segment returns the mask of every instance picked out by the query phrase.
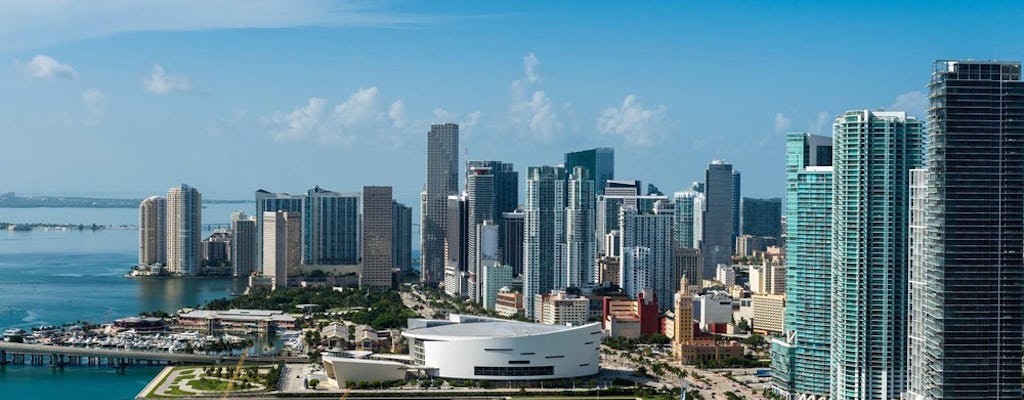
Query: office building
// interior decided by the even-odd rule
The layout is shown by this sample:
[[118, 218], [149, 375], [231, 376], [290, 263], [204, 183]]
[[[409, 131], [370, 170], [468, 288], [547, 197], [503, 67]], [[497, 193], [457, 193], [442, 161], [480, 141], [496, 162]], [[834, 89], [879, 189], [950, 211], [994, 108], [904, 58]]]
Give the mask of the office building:
[[523, 307], [523, 295], [518, 292], [514, 292], [506, 286], [499, 289], [499, 290], [495, 300], [495, 311], [500, 315], [508, 317], [523, 315], [524, 312]]
[[755, 266], [751, 266], [749, 272], [749, 283], [750, 289], [753, 294], [785, 294], [785, 277], [786, 271], [784, 266], [775, 264], [770, 264], [766, 263], [765, 265]]
[[590, 300], [585, 297], [567, 293], [561, 290], [554, 290], [547, 294], [539, 294], [535, 295], [534, 304], [535, 309], [533, 314], [535, 321], [545, 324], [562, 325], [572, 325], [576, 326], [585, 324], [588, 321]]
[[231, 222], [232, 239], [231, 252], [231, 260], [233, 269], [232, 274], [235, 276], [248, 276], [258, 271], [257, 254], [258, 256], [256, 229], [257, 222], [255, 217], [247, 216], [243, 211], [236, 211], [232, 213]]
[[565, 215], [566, 189], [565, 171], [563, 167], [541, 166], [527, 168], [526, 204], [524, 210], [524, 286], [525, 310], [528, 317], [533, 317], [535, 295], [548, 294], [552, 289], [564, 289], [555, 286], [557, 271], [564, 271], [565, 259]]
[[674, 236], [677, 243], [684, 247], [693, 247], [694, 239], [694, 199], [701, 194], [694, 191], [687, 191], [683, 192], [675, 192], [672, 198], [675, 204], [676, 213], [674, 225]]
[[701, 193], [693, 199], [693, 241], [692, 248], [702, 249], [704, 229], [705, 206], [706, 200], [705, 194]]
[[255, 192], [256, 223], [257, 251], [258, 251], [257, 258], [258, 265], [257, 270], [262, 271], [263, 253], [264, 246], [263, 241], [264, 236], [263, 232], [264, 213], [268, 211], [282, 211], [300, 213], [302, 212], [305, 195], [292, 195], [285, 193], [272, 193], [266, 190], [260, 189]]
[[393, 202], [391, 186], [363, 186], [363, 203], [362, 255], [361, 264], [360, 287], [391, 288], [393, 263], [392, 256], [393, 233], [392, 206]]
[[705, 174], [705, 197], [703, 223], [703, 235], [701, 249], [704, 259], [704, 270], [705, 276], [713, 276], [717, 264], [730, 264], [733, 251], [734, 240], [733, 233], [733, 193], [735, 185], [732, 165], [720, 160], [714, 160], [707, 168]]
[[394, 267], [400, 270], [402, 274], [407, 274], [411, 272], [412, 262], [412, 244], [411, 240], [412, 224], [412, 208], [393, 200], [392, 205], [392, 232], [393, 236], [392, 251], [392, 258], [394, 263]]
[[924, 196], [924, 245], [920, 263], [923, 274], [911, 278], [922, 283], [910, 307], [920, 308], [921, 324], [912, 334], [918, 336], [920, 348], [911, 351], [909, 398], [938, 399], [968, 398], [1011, 399], [1022, 398], [1022, 318], [1024, 314], [1024, 197], [1024, 85], [1021, 79], [1019, 62], [976, 61], [936, 61], [932, 69], [925, 174], [927, 192]]
[[166, 264], [167, 239], [166, 222], [166, 199], [159, 196], [150, 196], [139, 203], [139, 266], [148, 266], [156, 264]]
[[[672, 265], [674, 271], [672, 276], [684, 277], [692, 284], [698, 284], [703, 281], [703, 267], [702, 258], [699, 249], [679, 246], [677, 243], [673, 243]], [[678, 291], [679, 287], [673, 287], [673, 291]], [[678, 279], [672, 280], [677, 283]]]
[[[499, 226], [499, 254], [503, 254], [506, 250], [503, 246], [505, 242], [504, 237], [505, 232], [504, 225], [504, 213], [509, 212], [514, 212], [517, 208], [519, 204], [518, 192], [519, 186], [519, 172], [514, 170], [513, 164], [499, 161], [483, 161], [476, 160], [467, 162], [467, 177], [469, 170], [475, 167], [484, 167], [489, 168], [493, 177], [493, 186], [494, 222]], [[467, 178], [467, 186], [469, 185]]]
[[201, 255], [200, 246], [202, 230], [201, 218], [202, 210], [201, 194], [194, 188], [183, 184], [169, 189], [166, 200], [166, 245], [167, 271], [172, 274], [184, 276], [198, 275], [201, 263]]
[[831, 301], [831, 233], [832, 211], [832, 138], [802, 133], [788, 133], [786, 139], [786, 212], [787, 224], [786, 289], [787, 299], [784, 326], [784, 337], [772, 339], [772, 387], [777, 394], [794, 398], [815, 399], [827, 398], [829, 394]]
[[721, 283], [727, 288], [729, 288], [735, 285], [736, 279], [736, 271], [731, 265], [719, 264], [716, 268], [716, 280]]
[[566, 212], [566, 275], [559, 279], [564, 279], [564, 285], [560, 285], [556, 280], [556, 286], [573, 287], [580, 287], [585, 284], [590, 284], [596, 281], [596, 275], [594, 264], [596, 253], [596, 243], [594, 239], [594, 195], [593, 182], [590, 178], [587, 170], [581, 167], [575, 167], [568, 179], [568, 191]]
[[741, 175], [739, 171], [734, 169], [733, 171], [732, 188], [732, 211], [731, 213], [733, 226], [732, 233], [733, 239], [741, 233], [741, 216], [740, 212], [741, 206]]
[[844, 113], [833, 123], [833, 152], [832, 289], [831, 336], [831, 399], [857, 399], [898, 398], [906, 390], [907, 342], [907, 279], [909, 188], [909, 171], [921, 164], [921, 122], [903, 112], [857, 110]]
[[503, 213], [503, 218], [504, 226], [500, 227], [502, 234], [500, 237], [501, 244], [499, 248], [501, 259], [501, 264], [511, 266], [514, 278], [522, 275], [523, 269], [524, 223], [525, 214], [520, 210], [516, 211]]
[[571, 174], [575, 167], [582, 167], [586, 169], [588, 174], [594, 182], [595, 193], [599, 195], [605, 194], [606, 182], [614, 179], [614, 148], [596, 148], [594, 149], [566, 153], [564, 165], [566, 171]]
[[622, 228], [620, 242], [622, 253], [622, 274], [620, 278], [620, 286], [628, 297], [636, 297], [644, 288], [653, 288], [658, 299], [660, 309], [664, 310], [670, 308], [674, 285], [674, 278], [672, 236], [673, 221], [675, 212], [673, 203], [666, 201], [660, 201], [655, 204], [653, 211], [641, 213], [631, 208], [620, 209], [620, 224]]
[[288, 287], [288, 277], [298, 274], [301, 258], [301, 213], [286, 211], [265, 211], [263, 215], [263, 258], [262, 267], [264, 276], [272, 278], [272, 285], [274, 289]]
[[306, 265], [355, 265], [359, 263], [360, 253], [360, 193], [342, 193], [326, 190], [316, 186], [308, 191], [302, 202], [302, 240], [303, 254], [302, 263]]
[[741, 203], [741, 230], [740, 235], [748, 235], [758, 237], [773, 237], [777, 238], [781, 236], [781, 225], [782, 203], [780, 198], [761, 199], [757, 198], [743, 197]]
[[715, 325], [722, 324], [727, 324], [733, 322], [732, 309], [732, 297], [728, 292], [717, 290], [711, 290], [697, 297], [696, 312], [700, 329], [705, 330], [715, 330]]
[[754, 333], [761, 334], [779, 334], [783, 333], [786, 298], [784, 294], [780, 295], [772, 294], [756, 294], [751, 297], [754, 317], [752, 321], [752, 329]]
[[[477, 243], [470, 256], [478, 270], [469, 273], [470, 286], [468, 294], [469, 298], [482, 304], [485, 291], [483, 286], [485, 283], [483, 267], [489, 265], [500, 264], [498, 246], [499, 229], [497, 225], [491, 221], [487, 220], [482, 223], [476, 225], [474, 229]], [[501, 287], [491, 288], [495, 291]]]
[[[464, 270], [477, 277], [481, 274], [477, 261], [480, 245], [477, 235], [477, 227], [485, 222], [496, 224], [495, 201], [495, 177], [492, 173], [490, 167], [482, 166], [467, 167], [466, 186], [465, 194], [467, 211], [466, 230], [466, 251], [469, 256]], [[476, 285], [472, 285], [469, 296], [471, 300], [479, 302], [482, 300], [477, 296], [480, 290], [479, 279]]]
[[434, 124], [427, 134], [426, 169], [426, 184], [421, 199], [421, 282], [430, 285], [436, 285], [444, 280], [445, 257], [444, 253], [445, 241], [449, 219], [447, 213], [449, 196], [458, 194], [459, 154], [459, 128], [456, 123]]

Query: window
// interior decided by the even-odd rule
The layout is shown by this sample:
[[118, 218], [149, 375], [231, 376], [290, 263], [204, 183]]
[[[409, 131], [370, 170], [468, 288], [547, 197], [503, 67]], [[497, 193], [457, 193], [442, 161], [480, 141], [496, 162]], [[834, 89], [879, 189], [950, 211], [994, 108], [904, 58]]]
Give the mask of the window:
[[508, 364], [528, 364], [531, 362], [528, 360], [512, 360], [508, 361]]
[[551, 359], [559, 358], [563, 358], [566, 356], [562, 355], [556, 355], [552, 356], [547, 356], [544, 358]]
[[491, 376], [533, 376], [554, 375], [554, 370], [553, 366], [512, 367], [494, 367], [474, 366], [474, 375]]

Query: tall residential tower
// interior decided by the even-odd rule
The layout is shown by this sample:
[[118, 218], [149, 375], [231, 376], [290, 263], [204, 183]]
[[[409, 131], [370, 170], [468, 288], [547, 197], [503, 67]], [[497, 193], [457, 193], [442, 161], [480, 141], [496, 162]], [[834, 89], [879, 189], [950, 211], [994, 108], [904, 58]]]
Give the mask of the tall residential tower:
[[444, 280], [445, 254], [445, 243], [448, 221], [447, 208], [448, 196], [458, 194], [459, 154], [459, 126], [453, 123], [433, 124], [427, 135], [426, 168], [426, 182], [421, 205], [421, 281], [427, 284], [436, 285]]
[[166, 252], [168, 272], [179, 275], [186, 276], [198, 275], [201, 264], [201, 253], [200, 249], [202, 228], [201, 222], [202, 204], [200, 193], [194, 188], [183, 184], [169, 190], [167, 196], [166, 236], [167, 248]]

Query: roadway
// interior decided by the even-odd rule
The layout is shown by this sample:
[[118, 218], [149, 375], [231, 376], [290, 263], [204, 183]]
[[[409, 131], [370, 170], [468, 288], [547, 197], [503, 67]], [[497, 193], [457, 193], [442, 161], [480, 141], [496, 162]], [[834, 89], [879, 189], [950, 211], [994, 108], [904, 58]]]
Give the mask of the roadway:
[[[12, 354], [41, 355], [61, 354], [72, 356], [107, 358], [118, 358], [142, 360], [155, 360], [178, 363], [203, 363], [210, 364], [232, 362], [238, 362], [239, 356], [233, 356], [144, 351], [140, 350], [122, 350], [99, 348], [92, 348], [50, 345], [0, 342], [0, 350]], [[306, 362], [306, 357], [283, 357], [271, 356], [267, 357], [249, 356], [246, 360], [251, 363], [284, 361], [289, 362]]]

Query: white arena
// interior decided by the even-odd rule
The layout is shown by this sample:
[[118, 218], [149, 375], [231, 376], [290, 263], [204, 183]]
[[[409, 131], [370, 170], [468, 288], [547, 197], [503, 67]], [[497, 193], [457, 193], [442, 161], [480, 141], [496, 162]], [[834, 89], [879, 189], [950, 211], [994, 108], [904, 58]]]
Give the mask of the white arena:
[[599, 349], [602, 331], [599, 323], [576, 326], [550, 325], [453, 314], [446, 320], [410, 319], [408, 329], [401, 334], [407, 338], [413, 365], [427, 375], [446, 378], [492, 380], [534, 380], [571, 378], [595, 375], [599, 372]]

